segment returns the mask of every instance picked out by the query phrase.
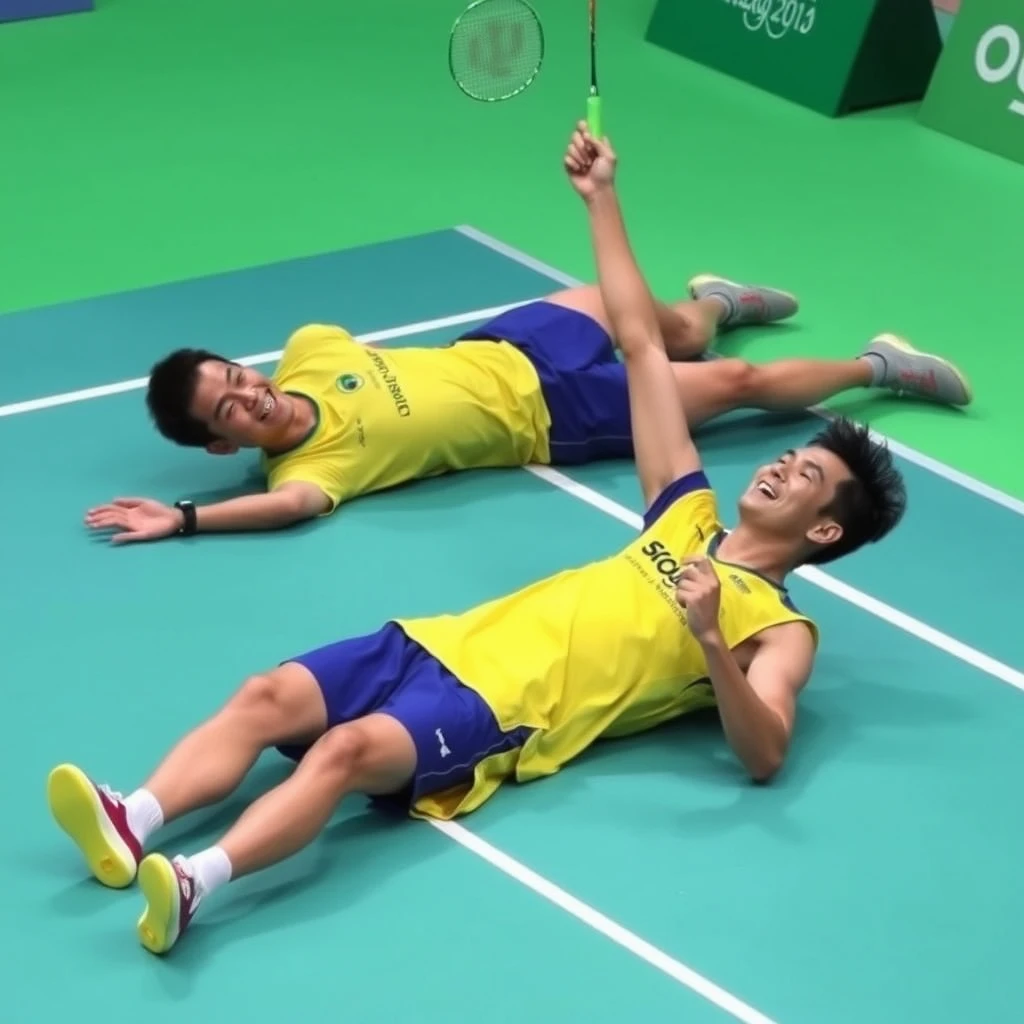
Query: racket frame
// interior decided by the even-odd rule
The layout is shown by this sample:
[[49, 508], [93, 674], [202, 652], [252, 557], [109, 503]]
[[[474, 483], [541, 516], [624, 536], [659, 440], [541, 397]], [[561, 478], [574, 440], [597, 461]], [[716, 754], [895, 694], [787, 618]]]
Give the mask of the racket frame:
[[520, 94], [532, 84], [540, 73], [545, 53], [545, 41], [542, 23], [534, 7], [526, 0], [514, 0], [515, 3], [529, 13], [535, 25], [540, 48], [540, 53], [534, 69], [526, 81], [510, 92], [497, 96], [480, 96], [470, 92], [457, 75], [454, 64], [454, 44], [459, 25], [472, 11], [494, 1], [492, 0], [473, 0], [456, 19], [451, 28], [449, 37], [448, 58], [450, 76], [455, 84], [465, 95], [474, 100], [487, 103], [502, 102]]

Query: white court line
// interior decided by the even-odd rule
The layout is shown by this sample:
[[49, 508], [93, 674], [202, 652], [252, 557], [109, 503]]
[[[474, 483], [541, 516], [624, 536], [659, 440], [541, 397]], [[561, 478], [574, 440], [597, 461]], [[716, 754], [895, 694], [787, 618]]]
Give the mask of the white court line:
[[[1024, 516], [1024, 501], [1004, 492], [876, 431], [871, 430], [876, 440], [884, 440], [892, 451], [904, 459], [976, 495]], [[536, 259], [521, 251], [470, 226], [462, 225], [453, 229], [468, 238], [515, 262], [566, 287], [575, 287], [585, 283]], [[827, 419], [833, 419], [836, 414], [820, 406], [814, 406], [806, 410]]]
[[[104, 385], [62, 393], [0, 406], [0, 418], [61, 406], [145, 388], [149, 377], [141, 377]], [[496, 306], [377, 331], [358, 336], [356, 340], [364, 344], [371, 344], [490, 318], [533, 300], [524, 300], [520, 302]], [[242, 357], [236, 361], [244, 366], [275, 362], [283, 353], [279, 350]]]
[[446, 821], [429, 820], [433, 827], [512, 878], [699, 995], [745, 1024], [773, 1024], [772, 1020], [720, 987], [531, 870], [457, 823]]

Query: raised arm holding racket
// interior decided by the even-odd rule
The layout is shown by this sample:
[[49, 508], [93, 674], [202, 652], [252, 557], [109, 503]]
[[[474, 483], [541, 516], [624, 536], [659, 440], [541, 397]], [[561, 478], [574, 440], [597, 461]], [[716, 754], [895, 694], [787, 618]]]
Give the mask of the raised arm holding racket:
[[[476, 0], [465, 9], [452, 26], [449, 42], [449, 69], [454, 82], [467, 95], [482, 102], [498, 102], [518, 96], [535, 81], [541, 69], [545, 49], [543, 28], [535, 9], [525, 0]], [[586, 110], [588, 131], [593, 138], [602, 139], [603, 131], [597, 69], [596, 0], [588, 0], [590, 84]]]

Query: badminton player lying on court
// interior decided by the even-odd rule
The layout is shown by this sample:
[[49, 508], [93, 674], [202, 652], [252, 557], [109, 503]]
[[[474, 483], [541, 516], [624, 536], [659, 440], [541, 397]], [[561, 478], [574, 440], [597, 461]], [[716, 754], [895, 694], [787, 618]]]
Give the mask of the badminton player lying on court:
[[[151, 499], [118, 499], [87, 512], [87, 526], [112, 533], [115, 542], [152, 540], [184, 533], [273, 529], [329, 513], [345, 500], [412, 480], [463, 469], [540, 463], [566, 465], [604, 458], [632, 458], [629, 392], [624, 367], [614, 356], [608, 312], [597, 287], [568, 290], [506, 313], [446, 348], [379, 349], [360, 345], [340, 327], [310, 325], [290, 337], [273, 378], [206, 352], [189, 350], [173, 353], [153, 369], [147, 400], [159, 431], [175, 442], [229, 455], [243, 448], [261, 449], [265, 491], [198, 507], [185, 500], [173, 507]], [[781, 410], [805, 408], [852, 387], [880, 388], [962, 407], [971, 400], [968, 383], [956, 368], [938, 357], [916, 352], [894, 335], [880, 335], [859, 358], [837, 361], [789, 360], [757, 366], [735, 359], [665, 364], [664, 371], [682, 395], [690, 429], [737, 406]], [[781, 320], [796, 312], [796, 300], [781, 291], [737, 285], [713, 276], [690, 281], [692, 301], [654, 309], [671, 360], [697, 357], [722, 329]]]
[[[816, 626], [791, 604], [783, 581], [799, 564], [831, 561], [887, 534], [902, 516], [906, 493], [888, 452], [859, 427], [842, 420], [825, 427], [805, 448], [784, 453], [758, 469], [739, 503], [739, 525], [726, 533], [687, 427], [687, 417], [671, 372], [657, 313], [631, 252], [613, 185], [615, 157], [604, 143], [598, 152], [579, 129], [564, 161], [572, 183], [589, 210], [600, 286], [628, 374], [636, 464], [647, 507], [642, 535], [613, 557], [564, 572], [461, 614], [390, 621], [374, 634], [346, 639], [295, 658], [247, 681], [222, 709], [180, 741], [143, 785], [124, 798], [68, 764], [53, 769], [47, 786], [50, 808], [101, 883], [123, 888], [137, 877], [146, 903], [137, 930], [144, 947], [162, 954], [178, 941], [215, 888], [292, 856], [318, 836], [344, 797], [355, 792], [397, 800], [415, 816], [448, 818], [475, 810], [507, 779], [530, 780], [555, 773], [599, 738], [637, 733], [699, 708], [716, 706], [729, 744], [752, 779], [768, 781], [782, 766], [793, 731], [797, 698], [811, 674], [817, 643]], [[224, 799], [236, 788], [263, 750], [275, 746], [299, 763], [287, 779], [253, 803], [215, 846], [185, 858], [145, 852], [162, 824]]]

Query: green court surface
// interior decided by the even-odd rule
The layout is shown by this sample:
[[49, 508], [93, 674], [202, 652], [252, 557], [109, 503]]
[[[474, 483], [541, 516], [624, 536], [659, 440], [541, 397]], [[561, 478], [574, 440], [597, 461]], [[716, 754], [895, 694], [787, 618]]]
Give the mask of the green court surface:
[[[459, 0], [98, 0], [95, 14], [0, 26], [0, 148], [0, 311], [17, 310], [367, 244], [470, 223], [584, 279], [593, 273], [581, 212], [560, 174], [560, 157], [573, 120], [583, 112], [589, 78], [586, 9], [583, 0], [536, 0], [547, 38], [546, 62], [536, 83], [512, 103], [489, 105], [470, 102], [450, 82], [445, 52], [450, 24], [465, 4]], [[657, 292], [677, 295], [691, 274], [709, 271], [786, 287], [802, 298], [801, 331], [782, 334], [779, 346], [740, 345], [747, 356], [855, 354], [878, 331], [894, 330], [959, 362], [975, 384], [976, 401], [964, 416], [949, 417], [896, 402], [833, 404], [869, 418], [882, 431], [995, 487], [1024, 499], [1024, 462], [1006, 447], [1024, 437], [1023, 362], [1018, 326], [1019, 242], [1024, 233], [1020, 167], [921, 127], [915, 103], [833, 122], [650, 46], [643, 37], [655, 0], [605, 0], [600, 7], [600, 62], [606, 126], [621, 156], [621, 186], [637, 250]]]
[[[333, 517], [284, 534], [222, 536], [113, 549], [79, 525], [85, 507], [123, 492], [204, 499], [242, 487], [255, 464], [169, 447], [146, 424], [141, 387], [151, 362], [181, 340], [214, 345], [233, 357], [272, 353], [289, 330], [309, 320], [338, 321], [385, 344], [438, 344], [498, 307], [542, 295], [556, 286], [546, 269], [476, 231], [450, 230], [1, 316], [0, 436], [8, 459], [7, 527], [0, 536], [7, 725], [0, 795], [10, 824], [0, 858], [4, 869], [5, 1020], [279, 1020], [329, 1016], [361, 1021], [672, 1021], [798, 1024], [1017, 1022], [1024, 999], [1016, 942], [1024, 901], [1018, 878], [1024, 839], [1018, 788], [1024, 765], [1024, 702], [1017, 571], [1023, 552], [1021, 504], [974, 491], [900, 449], [911, 498], [906, 524], [880, 547], [792, 581], [794, 599], [821, 623], [824, 643], [790, 767], [772, 787], [751, 787], [738, 773], [713, 718], [598, 747], [557, 777], [503, 791], [481, 811], [450, 828], [386, 817], [352, 800], [323, 839], [289, 863], [221, 891], [171, 958], [150, 958], [135, 941], [138, 895], [102, 890], [90, 880], [45, 811], [44, 778], [54, 763], [71, 759], [121, 790], [136, 786], [169, 744], [222, 701], [245, 676], [328, 640], [368, 630], [390, 616], [454, 610], [615, 550], [632, 538], [641, 504], [630, 464], [608, 462], [565, 474], [516, 470], [462, 474], [358, 500]], [[727, 516], [754, 465], [808, 435], [821, 421], [807, 413], [781, 419], [746, 413], [705, 428], [699, 440]], [[287, 769], [270, 755], [227, 808], [188, 820], [161, 837], [164, 849], [194, 851], [214, 838], [251, 795]], [[753, 332], [720, 349], [761, 345]]]

